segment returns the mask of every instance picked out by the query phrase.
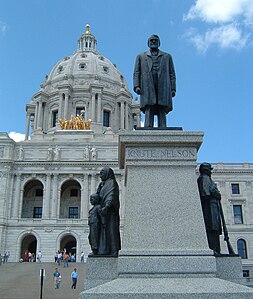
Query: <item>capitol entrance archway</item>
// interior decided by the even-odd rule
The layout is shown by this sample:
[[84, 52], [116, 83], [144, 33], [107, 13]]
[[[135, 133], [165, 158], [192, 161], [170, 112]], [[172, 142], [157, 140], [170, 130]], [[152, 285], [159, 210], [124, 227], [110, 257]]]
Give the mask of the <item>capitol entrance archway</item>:
[[35, 236], [31, 234], [30, 235], [26, 235], [23, 239], [21, 243], [20, 259], [21, 257], [24, 261], [25, 259], [25, 254], [26, 250], [27, 250], [36, 256], [37, 244], [37, 240]]
[[76, 244], [77, 246], [76, 238], [73, 236], [69, 234], [70, 235], [65, 235], [62, 239], [60, 245], [60, 249], [62, 252], [65, 248], [67, 252], [67, 253], [76, 254]]

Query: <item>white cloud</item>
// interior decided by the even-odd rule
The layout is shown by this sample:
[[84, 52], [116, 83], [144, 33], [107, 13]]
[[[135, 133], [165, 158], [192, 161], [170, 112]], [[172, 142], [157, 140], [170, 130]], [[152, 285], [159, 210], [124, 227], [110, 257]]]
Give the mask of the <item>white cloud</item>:
[[216, 45], [223, 49], [233, 48], [239, 50], [243, 48], [246, 44], [249, 38], [249, 35], [245, 35], [238, 29], [236, 25], [232, 24], [216, 27], [212, 29], [209, 29], [202, 35], [198, 33], [194, 32], [194, 30], [189, 31], [187, 35], [188, 39], [192, 42], [200, 53], [205, 53], [211, 45]]
[[193, 30], [192, 28], [187, 32], [186, 36], [195, 46], [199, 52], [205, 53], [210, 45], [216, 45], [222, 48], [243, 49], [247, 44], [251, 44], [253, 21], [253, 0], [196, 0], [194, 5], [190, 9], [188, 13], [184, 17], [184, 21], [202, 20], [203, 24], [208, 26], [204, 33], [197, 30]]
[[0, 33], [3, 35], [5, 35], [6, 32], [8, 28], [9, 28], [7, 24], [1, 21], [0, 22]]
[[25, 139], [25, 134], [20, 133], [16, 132], [11, 132], [8, 134], [10, 138], [11, 138], [16, 142], [24, 141]]
[[237, 16], [241, 15], [244, 11], [245, 6], [250, 5], [250, 2], [247, 0], [197, 0], [195, 4], [190, 9], [188, 13], [184, 18], [186, 20], [200, 19], [206, 22], [228, 22], [233, 20]]

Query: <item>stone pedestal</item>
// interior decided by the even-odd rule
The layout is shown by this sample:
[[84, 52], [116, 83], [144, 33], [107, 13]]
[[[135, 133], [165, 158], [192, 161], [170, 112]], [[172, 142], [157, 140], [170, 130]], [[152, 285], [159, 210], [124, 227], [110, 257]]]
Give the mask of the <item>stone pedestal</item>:
[[119, 160], [120, 168], [125, 168], [126, 188], [125, 219], [122, 246], [118, 260], [118, 278], [112, 281], [86, 291], [82, 293], [80, 298], [135, 298], [211, 299], [232, 299], [253, 298], [253, 289], [216, 278], [216, 260], [208, 246], [196, 179], [196, 166], [197, 152], [202, 142], [203, 133], [165, 130], [125, 132], [119, 136]]
[[236, 283], [243, 284], [244, 280], [243, 279], [243, 273], [241, 259], [238, 255], [230, 256], [232, 255], [223, 255], [221, 256], [217, 256], [216, 258], [216, 262], [217, 272], [216, 277], [219, 278], [231, 281]]
[[88, 257], [87, 260], [87, 271], [85, 283], [84, 287], [86, 291], [87, 290], [89, 289], [105, 283], [117, 278], [118, 276], [118, 258], [112, 257]]

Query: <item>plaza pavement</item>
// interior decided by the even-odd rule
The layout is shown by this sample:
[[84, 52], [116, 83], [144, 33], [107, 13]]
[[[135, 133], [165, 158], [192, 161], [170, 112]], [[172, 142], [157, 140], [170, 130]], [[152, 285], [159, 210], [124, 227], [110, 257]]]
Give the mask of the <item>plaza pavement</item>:
[[[60, 289], [55, 289], [53, 278], [53, 273], [57, 265], [54, 263], [45, 263], [5, 263], [0, 266], [0, 299], [40, 299], [40, 279], [39, 275], [40, 269], [45, 269], [46, 276], [44, 282], [42, 297], [44, 299], [78, 299], [80, 293], [84, 288], [84, 282], [86, 263], [69, 263], [69, 268], [64, 268], [63, 264], [58, 267], [58, 269], [62, 277], [62, 280]], [[79, 277], [76, 289], [71, 289], [72, 281], [70, 275], [76, 266]]]

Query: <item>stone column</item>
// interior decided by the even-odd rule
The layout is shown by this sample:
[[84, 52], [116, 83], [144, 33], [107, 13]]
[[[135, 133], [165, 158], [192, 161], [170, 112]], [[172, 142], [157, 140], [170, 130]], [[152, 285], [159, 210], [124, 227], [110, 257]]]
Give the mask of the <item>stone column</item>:
[[27, 140], [29, 136], [30, 121], [30, 116], [32, 115], [28, 114], [26, 116], [26, 127], [25, 140]]
[[42, 100], [39, 101], [38, 116], [38, 126], [37, 127], [41, 129], [42, 129]]
[[102, 112], [102, 102], [101, 95], [99, 92], [98, 96], [98, 100], [97, 115], [97, 123], [102, 123], [102, 116], [101, 118]]
[[88, 175], [86, 174], [84, 174], [83, 179], [83, 188], [81, 190], [81, 212], [80, 217], [81, 219], [88, 218], [88, 205], [89, 201], [88, 186]]
[[60, 217], [60, 208], [61, 194], [61, 188], [58, 188], [57, 193], [57, 201], [56, 214], [56, 218], [59, 219]]
[[36, 130], [38, 126], [38, 103], [37, 101], [35, 111], [34, 126], [34, 130]]
[[18, 218], [19, 216], [19, 210], [20, 202], [22, 199], [20, 198], [21, 192], [21, 175], [19, 174], [16, 175], [15, 190], [14, 204], [13, 211], [13, 216], [14, 218]]
[[125, 127], [124, 126], [125, 121], [124, 123], [124, 103], [125, 102], [121, 101], [121, 105], [120, 118], [120, 128], [122, 131]]
[[96, 102], [95, 95], [96, 94], [92, 93], [91, 108], [91, 120], [94, 122], [96, 122], [95, 116], [95, 112]]
[[63, 102], [62, 95], [61, 93], [60, 97], [58, 111], [58, 118], [62, 118], [62, 110]]
[[125, 102], [125, 129], [128, 130], [128, 104], [129, 103]]
[[46, 177], [46, 183], [45, 196], [43, 196], [43, 218], [48, 219], [49, 217], [50, 198], [51, 192], [51, 175], [49, 172]]
[[68, 109], [69, 97], [69, 93], [67, 92], [65, 92], [65, 96], [64, 109], [64, 119], [67, 119], [68, 117]]
[[140, 113], [138, 113], [136, 114], [137, 120], [137, 127], [140, 127], [141, 126], [140, 119]]
[[95, 177], [95, 173], [92, 173], [91, 176], [91, 194], [95, 193], [96, 191], [96, 184]]
[[[13, 192], [14, 188], [15, 184], [14, 186], [15, 180], [14, 181], [15, 177], [13, 174], [10, 174], [10, 184], [9, 188], [10, 186], [9, 195], [11, 200], [12, 198], [14, 203], [14, 197], [12, 196], [15, 196], [15, 193]], [[11, 217], [13, 213], [13, 207], [12, 209], [8, 209], [8, 218], [12, 218]]]
[[51, 213], [51, 218], [56, 218], [57, 209], [58, 197], [57, 198], [58, 194], [58, 174], [54, 174], [53, 179], [53, 189], [51, 203], [52, 210]]
[[83, 213], [84, 218], [88, 218], [89, 204], [90, 200], [89, 195], [89, 178], [88, 174], [85, 174], [84, 177], [84, 212], [83, 210], [84, 214]]

